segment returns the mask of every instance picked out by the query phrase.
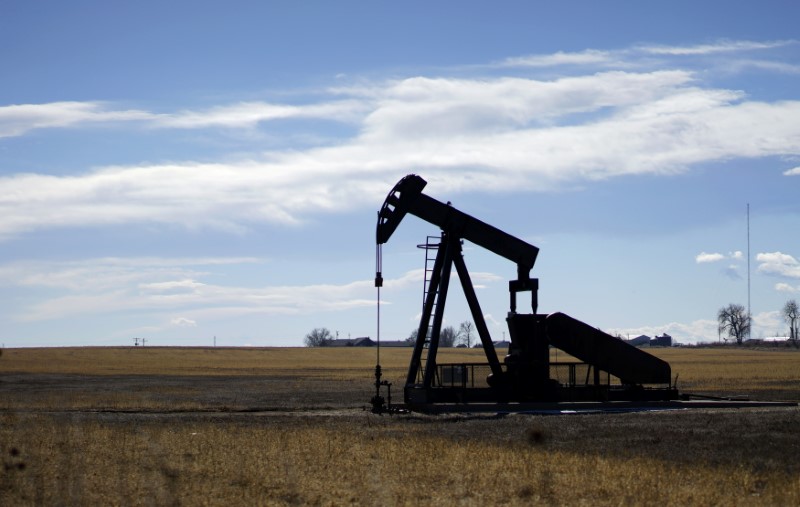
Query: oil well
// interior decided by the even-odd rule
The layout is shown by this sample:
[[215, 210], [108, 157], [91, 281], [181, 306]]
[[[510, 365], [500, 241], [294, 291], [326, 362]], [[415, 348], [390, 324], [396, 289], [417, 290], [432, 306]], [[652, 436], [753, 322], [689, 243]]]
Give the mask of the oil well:
[[[374, 412], [381, 413], [398, 409], [430, 412], [447, 411], [504, 411], [592, 409], [602, 410], [646, 407], [675, 407], [690, 403], [694, 406], [726, 404], [724, 400], [687, 401], [689, 396], [680, 394], [673, 381], [669, 363], [564, 313], [538, 314], [538, 279], [530, 276], [539, 252], [537, 247], [423, 193], [427, 181], [418, 175], [411, 174], [402, 178], [389, 193], [379, 211], [376, 233], [376, 270], [375, 285], [378, 291], [378, 339], [380, 343], [380, 290], [383, 284], [381, 245], [387, 243], [406, 215], [415, 216], [439, 228], [442, 236], [421, 246], [437, 254], [426, 258], [425, 293], [422, 313], [403, 389], [403, 404], [392, 404], [391, 383], [382, 379], [379, 345], [371, 405]], [[509, 303], [507, 321], [510, 343], [507, 354], [501, 361], [498, 357], [464, 259], [462, 247], [465, 240], [516, 264], [516, 278], [508, 281]], [[457, 272], [486, 360], [479, 363], [440, 363], [437, 359], [445, 307], [453, 268]], [[563, 362], [551, 361], [550, 348], [561, 350], [576, 360]], [[530, 307], [521, 312], [518, 308], [518, 298], [530, 296]], [[728, 399], [729, 406], [741, 404]]]

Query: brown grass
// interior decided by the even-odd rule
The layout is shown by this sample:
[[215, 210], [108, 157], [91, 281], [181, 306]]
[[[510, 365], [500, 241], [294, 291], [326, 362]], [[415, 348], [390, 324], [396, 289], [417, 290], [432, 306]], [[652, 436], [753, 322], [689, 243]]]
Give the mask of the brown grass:
[[[62, 348], [36, 348], [6, 349], [0, 361], [0, 373], [33, 373], [99, 375], [195, 375], [208, 376], [253, 375], [257, 376], [285, 374], [337, 379], [355, 379], [371, 376], [375, 361], [375, 348], [247, 348], [177, 347], [66, 347]], [[683, 382], [715, 388], [738, 384], [742, 376], [755, 383], [792, 381], [800, 369], [800, 351], [793, 349], [759, 350], [728, 347], [722, 348], [654, 348], [648, 351], [670, 363], [674, 374], [678, 374]], [[400, 378], [405, 372], [411, 352], [410, 348], [382, 348], [381, 359], [384, 370]], [[438, 362], [485, 362], [483, 351], [476, 349], [440, 349]], [[571, 360], [571, 356], [553, 351], [551, 358], [563, 361]], [[498, 349], [498, 356], [502, 359], [504, 350]]]
[[[85, 349], [21, 349], [6, 351], [0, 360], [0, 505], [529, 505], [533, 504], [668, 505], [800, 505], [800, 408], [683, 411], [569, 416], [376, 416], [358, 408], [370, 397], [374, 349], [247, 349], [89, 348]], [[712, 350], [657, 349], [652, 351], [672, 363], [682, 388], [712, 392], [771, 393], [778, 389], [789, 399], [799, 399], [800, 353], [730, 349]], [[381, 357], [392, 378], [402, 378], [410, 350], [384, 349]], [[480, 351], [442, 351], [441, 361], [478, 361]]]
[[0, 371], [11, 373], [38, 373], [94, 375], [148, 375], [255, 376], [288, 374], [297, 375], [301, 372], [303, 377], [352, 378], [370, 374], [375, 361], [375, 349], [357, 348], [245, 348], [183, 347], [65, 347], [61, 348], [26, 348], [5, 350], [0, 363]]
[[[510, 416], [504, 419], [480, 418], [379, 417], [369, 414], [332, 417], [241, 417], [156, 419], [115, 414], [101, 417], [76, 414], [7, 415], [0, 418], [5, 468], [0, 477], [0, 500], [4, 505], [63, 504], [100, 505], [137, 504], [164, 505], [404, 505], [408, 504], [479, 505], [528, 505], [532, 503], [652, 505], [797, 505], [800, 500], [800, 467], [796, 458], [798, 411], [703, 412], [552, 417]], [[756, 429], [747, 425], [755, 418], [768, 427]]]
[[745, 394], [761, 398], [793, 400], [800, 400], [800, 351], [795, 349], [755, 350], [731, 347], [721, 348], [692, 349], [688, 348], [650, 349], [654, 354], [669, 362], [672, 366], [673, 375], [679, 375], [679, 388], [689, 391], [699, 391], [720, 394]]
[[[309, 379], [368, 382], [374, 377], [375, 348], [221, 348], [201, 347], [185, 348], [153, 347], [85, 347], [81, 348], [31, 348], [6, 350], [0, 361], [0, 374], [21, 373], [96, 376], [130, 376], [267, 377], [283, 377], [305, 381]], [[654, 348], [649, 351], [669, 362], [682, 390], [712, 394], [744, 394], [763, 398], [800, 400], [800, 351], [794, 349], [758, 350], [729, 347], [725, 348]], [[399, 386], [404, 380], [411, 350], [407, 348], [382, 348], [381, 359], [385, 377]], [[440, 349], [438, 362], [485, 362], [484, 351], [473, 349]], [[552, 352], [552, 358], [562, 361], [572, 360], [567, 354]], [[502, 361], [504, 351], [499, 349], [498, 354]]]

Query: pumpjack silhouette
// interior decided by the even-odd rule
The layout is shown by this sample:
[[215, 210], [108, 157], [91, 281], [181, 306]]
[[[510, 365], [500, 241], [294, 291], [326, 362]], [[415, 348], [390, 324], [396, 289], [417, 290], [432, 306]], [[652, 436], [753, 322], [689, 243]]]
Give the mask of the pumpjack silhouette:
[[[405, 406], [414, 409], [425, 409], [437, 404], [478, 404], [594, 401], [598, 402], [675, 400], [680, 395], [671, 382], [671, 368], [667, 362], [563, 313], [538, 314], [538, 279], [529, 276], [540, 249], [526, 242], [423, 193], [426, 181], [418, 175], [410, 174], [399, 181], [387, 196], [378, 214], [376, 241], [380, 257], [380, 246], [388, 241], [406, 215], [413, 215], [440, 228], [441, 235], [439, 243], [426, 243], [424, 247], [437, 250], [432, 268], [426, 270], [426, 288], [423, 309], [403, 391]], [[510, 338], [508, 353], [501, 363], [498, 357], [464, 260], [462, 246], [464, 239], [517, 264], [517, 278], [509, 281], [509, 311], [506, 319]], [[440, 364], [437, 359], [444, 312], [453, 266], [457, 273], [486, 357], [486, 363]], [[379, 388], [391, 385], [382, 379], [379, 365], [376, 370], [376, 394], [372, 404], [376, 411], [382, 410], [384, 401]], [[531, 293], [530, 313], [517, 312], [518, 293]], [[577, 359], [569, 362], [555, 362], [550, 359], [550, 348], [556, 348]], [[375, 281], [378, 288], [383, 284], [380, 259]]]

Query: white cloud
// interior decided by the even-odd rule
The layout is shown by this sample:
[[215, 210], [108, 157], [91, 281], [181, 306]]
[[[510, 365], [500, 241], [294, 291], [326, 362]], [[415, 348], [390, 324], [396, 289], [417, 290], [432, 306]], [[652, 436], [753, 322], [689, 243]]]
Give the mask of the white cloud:
[[[639, 45], [630, 49], [610, 50], [587, 49], [579, 52], [566, 52], [560, 51], [550, 54], [539, 54], [508, 58], [502, 61], [500, 65], [510, 67], [550, 67], [570, 65], [577, 65], [588, 66], [597, 65], [623, 67], [630, 66], [637, 61], [637, 55], [676, 56], [682, 57], [691, 56], [715, 55], [726, 53], [742, 53], [760, 50], [768, 50], [798, 44], [796, 40], [770, 41], [763, 42], [757, 41], [743, 41], [721, 40], [713, 43], [684, 46], [658, 45]], [[778, 66], [780, 62], [755, 62], [748, 60], [753, 65], [760, 63], [766, 65], [770, 63]]]
[[[94, 259], [77, 262], [47, 263], [14, 263], [0, 267], [0, 284], [8, 286], [44, 287], [63, 292], [23, 308], [18, 317], [21, 321], [43, 321], [89, 314], [96, 315], [142, 311], [181, 313], [181, 321], [172, 321], [173, 325], [189, 325], [189, 321], [207, 321], [222, 318], [255, 314], [309, 314], [375, 305], [373, 280], [362, 280], [341, 285], [323, 284], [303, 286], [274, 286], [246, 287], [217, 285], [198, 280], [212, 273], [194, 270], [191, 265], [213, 270], [214, 265], [257, 262], [247, 258], [174, 259], [134, 258], [130, 259]], [[423, 274], [421, 268], [384, 281], [384, 287], [395, 290], [420, 284]], [[500, 278], [490, 273], [474, 273], [477, 280], [494, 281]]]
[[[782, 318], [779, 310], [773, 310], [771, 311], [767, 311], [756, 314], [752, 316], [754, 331], [759, 331], [759, 328], [765, 329], [778, 326], [782, 326], [781, 322]], [[755, 333], [751, 333], [752, 337]]]
[[760, 263], [757, 270], [761, 273], [791, 278], [800, 278], [800, 263], [793, 256], [779, 252], [773, 252], [769, 253], [760, 253], [756, 256], [756, 260]]
[[197, 321], [183, 317], [179, 317], [171, 319], [170, 324], [174, 326], [181, 327], [197, 327]]
[[26, 287], [39, 287], [93, 293], [132, 285], [146, 292], [158, 288], [165, 289], [172, 283], [174, 287], [186, 282], [174, 282], [174, 280], [187, 280], [207, 274], [207, 269], [220, 265], [246, 264], [264, 262], [260, 259], [239, 257], [221, 258], [181, 258], [169, 259], [154, 257], [140, 258], [100, 258], [77, 261], [53, 262], [16, 262], [0, 266], [0, 285]]
[[697, 263], [706, 263], [717, 262], [725, 259], [725, 255], [718, 253], [710, 253], [702, 252], [697, 255], [695, 259]]
[[139, 289], [144, 292], [156, 294], [165, 294], [196, 293], [205, 285], [192, 279], [186, 279], [186, 280], [146, 283], [139, 285]]
[[756, 60], [740, 59], [729, 63], [725, 69], [728, 73], [733, 72], [741, 72], [755, 69], [755, 70], [772, 72], [782, 74], [795, 75], [800, 74], [800, 65], [792, 64], [781, 62], [766, 60]]
[[587, 65], [600, 64], [621, 63], [615, 56], [613, 52], [588, 49], [581, 52], [557, 52], [553, 54], [545, 55], [532, 55], [508, 58], [501, 63], [501, 66], [514, 67], [546, 67], [568, 65]]
[[780, 283], [776, 283], [774, 287], [776, 291], [782, 292], [786, 292], [791, 293], [800, 292], [800, 286], [795, 287], [789, 284], [782, 282], [778, 282]]
[[494, 327], [501, 330], [505, 330], [507, 325], [506, 322], [496, 318], [491, 314], [484, 314], [484, 318], [487, 323], [491, 323]]
[[788, 176], [796, 176], [800, 175], [800, 167], [797, 167], [790, 169], [783, 172], [783, 175]]
[[[179, 163], [106, 168], [75, 176], [16, 175], [0, 178], [0, 237], [47, 227], [98, 226], [126, 223], [161, 223], [242, 231], [252, 222], [299, 223], [305, 215], [369, 205], [404, 173], [421, 172], [442, 191], [496, 190], [545, 190], [565, 183], [630, 174], [675, 172], [696, 163], [731, 157], [756, 157], [800, 152], [800, 125], [793, 119], [800, 115], [800, 102], [732, 104], [739, 95], [719, 91], [684, 88], [685, 72], [643, 74], [609, 73], [548, 83], [514, 79], [483, 81], [411, 79], [385, 88], [385, 97], [365, 120], [362, 134], [340, 145], [313, 148], [303, 152], [273, 152], [256, 159], [216, 163]], [[595, 112], [612, 108], [592, 122], [579, 125], [553, 123], [576, 112]], [[461, 178], [449, 177], [456, 170]]]
[[742, 275], [740, 273], [740, 265], [735, 263], [741, 262], [744, 258], [742, 251], [733, 251], [735, 252], [730, 252], [726, 255], [721, 253], [710, 253], [702, 252], [695, 257], [696, 263], [701, 264], [715, 263], [725, 260], [735, 261], [721, 270], [721, 273], [732, 280], [738, 280], [742, 279]]
[[107, 110], [102, 102], [55, 102], [44, 104], [28, 104], [12, 105], [0, 107], [0, 138], [5, 137], [20, 136], [31, 130], [43, 128], [69, 127], [77, 124], [89, 122], [98, 122], [141, 121], [156, 118], [153, 114], [138, 110]]
[[101, 122], [137, 122], [143, 125], [157, 128], [194, 129], [214, 127], [239, 128], [251, 128], [262, 122], [294, 118], [310, 119], [317, 118], [346, 122], [355, 122], [370, 110], [368, 102], [361, 100], [341, 100], [332, 102], [313, 103], [305, 105], [272, 104], [263, 102], [244, 102], [196, 111], [187, 110], [174, 113], [157, 113], [139, 110], [114, 110], [107, 104], [99, 102], [61, 102], [12, 105], [0, 107], [0, 138], [5, 137], [21, 136], [35, 129], [48, 128], [66, 128]]
[[781, 47], [797, 43], [792, 40], [763, 42], [753, 41], [729, 41], [723, 40], [713, 43], [688, 46], [678, 46], [644, 45], [640, 46], [636, 49], [645, 53], [660, 55], [705, 55], [718, 53], [737, 52], [769, 49]]
[[[274, 151], [221, 161], [157, 163], [105, 167], [69, 176], [22, 174], [0, 177], [0, 239], [44, 228], [102, 226], [133, 223], [177, 225], [193, 229], [209, 227], [243, 234], [254, 223], [300, 224], [315, 214], [375, 206], [375, 195], [382, 195], [403, 175], [413, 171], [424, 175], [440, 192], [479, 191], [545, 191], [578, 183], [634, 174], [664, 174], [686, 171], [694, 165], [729, 159], [800, 155], [800, 101], [768, 102], [750, 100], [740, 91], [704, 87], [689, 70], [671, 67], [667, 70], [589, 73], [550, 80], [516, 77], [437, 78], [415, 77], [333, 90], [320, 100], [299, 106], [259, 102], [229, 104], [200, 110], [158, 114], [133, 110], [114, 111], [102, 103], [61, 103], [0, 107], [0, 135], [19, 135], [33, 128], [71, 126], [88, 121], [135, 121], [158, 128], [254, 127], [260, 122], [283, 118], [324, 118], [355, 123], [355, 135], [305, 149]], [[726, 42], [673, 51], [678, 54], [758, 49], [789, 43]], [[548, 57], [550, 62], [604, 60], [606, 52], [589, 50], [575, 54], [557, 53]]]
[[297, 106], [293, 105], [273, 104], [261, 102], [244, 102], [232, 105], [214, 107], [203, 111], [183, 111], [178, 113], [162, 115], [155, 118], [152, 125], [163, 128], [202, 128], [218, 126], [235, 128], [254, 127], [260, 122], [293, 118], [321, 118], [345, 122], [355, 121], [368, 111], [368, 104], [362, 101], [350, 100]]

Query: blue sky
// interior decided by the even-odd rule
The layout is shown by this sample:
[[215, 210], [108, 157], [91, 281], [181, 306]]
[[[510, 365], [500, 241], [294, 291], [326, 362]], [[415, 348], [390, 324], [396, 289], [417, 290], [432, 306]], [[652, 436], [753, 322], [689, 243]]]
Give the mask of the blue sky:
[[[159, 345], [241, 345], [298, 345], [313, 327], [327, 327], [341, 336], [375, 336], [374, 241], [375, 215], [392, 185], [409, 172], [427, 179], [426, 193], [541, 247], [532, 275], [540, 279], [540, 311], [563, 311], [607, 331], [627, 335], [670, 333], [681, 343], [717, 340], [716, 310], [730, 303], [747, 304], [747, 208], [750, 204], [750, 271], [754, 337], [786, 334], [779, 312], [786, 300], [800, 298], [800, 40], [797, 2], [558, 2], [434, 2], [137, 2], [122, 6], [99, 2], [0, 2], [0, 262], [0, 342], [6, 346], [130, 345], [137, 336]], [[423, 253], [414, 247], [437, 229], [409, 216], [383, 250], [382, 339], [404, 339], [416, 325], [421, 306]], [[503, 339], [513, 265], [467, 243], [464, 255], [495, 339]], [[470, 317], [457, 290], [448, 300], [447, 323], [454, 325]]]

